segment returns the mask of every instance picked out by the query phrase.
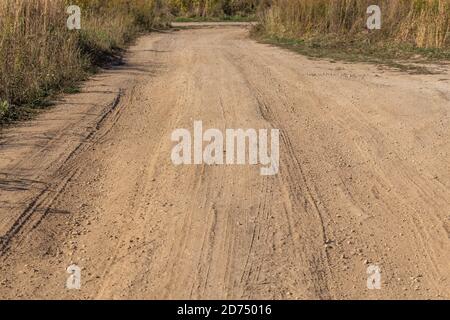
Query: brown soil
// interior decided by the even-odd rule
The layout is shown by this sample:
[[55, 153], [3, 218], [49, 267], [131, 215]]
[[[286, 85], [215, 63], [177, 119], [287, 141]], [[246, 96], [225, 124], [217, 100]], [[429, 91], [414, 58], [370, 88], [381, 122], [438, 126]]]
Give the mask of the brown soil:
[[[450, 74], [414, 75], [381, 69], [371, 65], [313, 61], [288, 51], [251, 41], [246, 25], [205, 27], [147, 35], [128, 51], [127, 64], [101, 73], [86, 83], [81, 93], [64, 97], [52, 110], [18, 127], [2, 131], [0, 141], [0, 298], [57, 299], [136, 298], [155, 299], [191, 298], [382, 299], [450, 298]], [[280, 128], [280, 174], [262, 177], [255, 166], [174, 166], [170, 159], [172, 130], [192, 127], [194, 119], [211, 128]], [[66, 290], [67, 268], [72, 262], [82, 267], [82, 289]], [[380, 266], [382, 273], [382, 290], [368, 290], [366, 269], [371, 263]]]

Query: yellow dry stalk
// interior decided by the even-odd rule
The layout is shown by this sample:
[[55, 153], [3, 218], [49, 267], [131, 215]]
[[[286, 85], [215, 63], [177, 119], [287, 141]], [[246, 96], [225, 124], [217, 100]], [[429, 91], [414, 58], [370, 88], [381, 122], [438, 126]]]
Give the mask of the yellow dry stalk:
[[[355, 33], [364, 31], [367, 14], [366, 9], [374, 1], [364, 0], [273, 0], [272, 7], [261, 14], [262, 24], [268, 34], [283, 36], [305, 36], [316, 33], [322, 34], [331, 33], [344, 35], [350, 33]], [[379, 38], [412, 43], [420, 47], [441, 47], [448, 46], [450, 23], [450, 0], [378, 0], [382, 13], [382, 30]]]

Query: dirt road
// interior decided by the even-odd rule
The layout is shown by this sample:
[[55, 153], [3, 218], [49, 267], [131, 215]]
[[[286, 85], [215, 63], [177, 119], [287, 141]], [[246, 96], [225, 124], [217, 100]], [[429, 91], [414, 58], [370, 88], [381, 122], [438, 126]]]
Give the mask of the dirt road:
[[[2, 131], [0, 143], [0, 255], [0, 298], [192, 298], [381, 299], [450, 298], [450, 74], [412, 75], [361, 64], [349, 64], [310, 60], [294, 53], [252, 41], [245, 26], [204, 27], [152, 34], [142, 38], [131, 48], [125, 64], [103, 72], [86, 83], [80, 93], [64, 97], [52, 110], [21, 126]], [[192, 129], [195, 120], [202, 120], [204, 128], [280, 128], [280, 174], [263, 177], [253, 165], [173, 165], [171, 133], [178, 128]], [[67, 267], [73, 263], [81, 267], [82, 290], [66, 290]], [[381, 271], [381, 290], [367, 290], [368, 266], [378, 266]]]

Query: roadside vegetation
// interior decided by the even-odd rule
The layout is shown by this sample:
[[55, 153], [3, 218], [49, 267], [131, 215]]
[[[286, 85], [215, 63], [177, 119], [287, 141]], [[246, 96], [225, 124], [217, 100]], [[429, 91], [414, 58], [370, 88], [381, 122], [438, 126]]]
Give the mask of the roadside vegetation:
[[[111, 60], [119, 53], [121, 49], [141, 32], [164, 24], [165, 13], [161, 0], [74, 0], [70, 1], [60, 0], [1, 0], [0, 5], [0, 124], [28, 117], [47, 104], [46, 98], [57, 92], [76, 90], [77, 83], [91, 73], [95, 67]], [[68, 30], [66, 23], [69, 15], [65, 12], [69, 3], [80, 6], [82, 10], [81, 30]]]
[[246, 16], [236, 15], [230, 16], [224, 15], [220, 15], [220, 16], [198, 17], [176, 17], [174, 18], [174, 22], [255, 22], [257, 18], [256, 15], [250, 15]]
[[214, 21], [252, 21], [256, 19], [256, 13], [261, 2], [260, 0], [169, 0], [167, 2], [171, 15], [175, 16], [177, 22], [191, 22]]
[[[423, 67], [422, 63], [445, 61], [450, 60], [450, 0], [379, 0], [375, 1], [363, 0], [274, 0], [259, 13], [260, 24], [253, 34], [262, 41], [283, 46], [309, 56], [321, 58], [326, 57], [334, 59], [354, 61], [366, 61], [384, 64], [414, 72], [426, 72], [427, 68]], [[380, 6], [382, 15], [382, 25], [380, 30], [369, 30], [365, 27], [368, 16], [367, 11], [368, 5], [376, 4]]]

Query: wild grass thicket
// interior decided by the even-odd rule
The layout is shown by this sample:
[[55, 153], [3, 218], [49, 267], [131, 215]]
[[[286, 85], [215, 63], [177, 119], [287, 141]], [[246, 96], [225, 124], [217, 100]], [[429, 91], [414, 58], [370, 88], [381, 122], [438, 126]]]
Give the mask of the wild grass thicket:
[[243, 17], [253, 15], [256, 11], [261, 0], [168, 0], [167, 4], [171, 12], [174, 16], [195, 17], [201, 17], [205, 18], [212, 17], [222, 17], [241, 16]]
[[[1, 0], [0, 5], [0, 123], [4, 119], [17, 117], [22, 109], [15, 106], [34, 104], [51, 92], [68, 86], [85, 77], [87, 71], [99, 57], [120, 47], [133, 38], [140, 30], [147, 29], [160, 22], [162, 15], [160, 14], [161, 0], [32, 0]], [[82, 30], [69, 31], [66, 26], [68, 15], [65, 10], [69, 3], [79, 5], [82, 9]]]
[[421, 48], [440, 48], [449, 46], [450, 36], [450, 0], [273, 0], [271, 6], [260, 14], [263, 32], [268, 35], [273, 36], [291, 38], [305, 38], [320, 35], [331, 35], [351, 37], [364, 31], [367, 18], [366, 10], [369, 5], [376, 4], [381, 7], [382, 15], [382, 29], [378, 32], [371, 32], [369, 36], [375, 41], [394, 41], [400, 43], [408, 43]]

